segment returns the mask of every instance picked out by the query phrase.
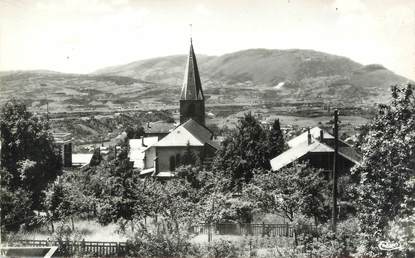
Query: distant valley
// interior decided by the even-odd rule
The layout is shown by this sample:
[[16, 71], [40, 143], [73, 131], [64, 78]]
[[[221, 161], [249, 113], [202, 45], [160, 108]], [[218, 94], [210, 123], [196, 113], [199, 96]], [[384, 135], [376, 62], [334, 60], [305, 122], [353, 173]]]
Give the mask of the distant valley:
[[[366, 122], [374, 108], [374, 104], [387, 101], [390, 95], [390, 85], [405, 83], [409, 80], [392, 72], [380, 65], [362, 65], [347, 58], [309, 50], [282, 50], [250, 49], [220, 56], [197, 56], [206, 102], [207, 122], [210, 127], [232, 128], [244, 112], [251, 112], [264, 122], [279, 118], [284, 126], [295, 126], [304, 127], [318, 125], [330, 128], [331, 110], [339, 107], [342, 117], [342, 131], [348, 135], [353, 135], [356, 127]], [[104, 68], [90, 74], [68, 74], [50, 71], [18, 71], [0, 72], [0, 105], [11, 98], [22, 99], [33, 112], [46, 113], [48, 105], [53, 131], [73, 133], [77, 148], [82, 144], [90, 144], [113, 140], [128, 126], [142, 125], [160, 119], [160, 113], [165, 121], [169, 116], [178, 121], [178, 101], [182, 83], [187, 55], [177, 55], [139, 61], [124, 65]], [[166, 110], [159, 113], [154, 113], [155, 110]]]

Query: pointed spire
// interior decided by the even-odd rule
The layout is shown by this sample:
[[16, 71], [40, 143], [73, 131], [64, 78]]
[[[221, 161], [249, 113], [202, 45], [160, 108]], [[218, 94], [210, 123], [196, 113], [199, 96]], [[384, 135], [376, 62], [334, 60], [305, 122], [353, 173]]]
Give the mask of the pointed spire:
[[196, 57], [193, 47], [192, 39], [190, 36], [190, 51], [187, 62], [184, 78], [180, 99], [183, 100], [203, 100], [204, 98], [199, 72], [197, 64]]

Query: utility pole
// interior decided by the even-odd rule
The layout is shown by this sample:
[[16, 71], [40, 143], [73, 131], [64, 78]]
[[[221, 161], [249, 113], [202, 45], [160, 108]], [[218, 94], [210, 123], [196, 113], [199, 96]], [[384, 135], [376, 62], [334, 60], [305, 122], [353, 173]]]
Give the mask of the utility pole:
[[338, 112], [337, 108], [334, 112], [334, 126], [333, 130], [334, 136], [334, 149], [333, 166], [332, 177], [333, 181], [332, 190], [332, 228], [333, 232], [336, 232], [337, 219], [338, 215], [337, 204], [337, 185], [338, 163]]

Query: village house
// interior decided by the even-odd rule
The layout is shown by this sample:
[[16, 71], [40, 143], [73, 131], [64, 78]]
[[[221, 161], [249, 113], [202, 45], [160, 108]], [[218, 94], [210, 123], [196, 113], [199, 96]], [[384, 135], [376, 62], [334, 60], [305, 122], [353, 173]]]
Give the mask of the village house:
[[[280, 169], [293, 164], [293, 163], [308, 162], [313, 168], [321, 169], [326, 172], [326, 176], [328, 179], [333, 168], [334, 148], [334, 136], [318, 127], [310, 129], [287, 142], [290, 148], [270, 161], [273, 172]], [[359, 164], [361, 157], [352, 147], [339, 139], [338, 144], [339, 148], [338, 149], [339, 175], [349, 174], [350, 170], [355, 164]]]
[[157, 121], [151, 123], [149, 122], [145, 125], [144, 129], [145, 133], [145, 137], [157, 137], [158, 139], [159, 140], [163, 138], [169, 134], [176, 126], [177, 128], [177, 124], [165, 122], [163, 121]]

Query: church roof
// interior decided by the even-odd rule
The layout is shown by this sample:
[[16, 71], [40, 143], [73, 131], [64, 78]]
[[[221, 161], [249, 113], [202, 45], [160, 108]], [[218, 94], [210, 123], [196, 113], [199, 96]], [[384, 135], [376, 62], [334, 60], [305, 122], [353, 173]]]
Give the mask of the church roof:
[[218, 144], [212, 140], [212, 132], [208, 129], [194, 120], [190, 119], [179, 126], [162, 139], [152, 146], [157, 147], [187, 146], [188, 142], [192, 146], [204, 146], [206, 143], [217, 149], [219, 148]]
[[180, 99], [183, 100], [203, 100], [204, 98], [200, 77], [195, 53], [194, 52], [192, 41], [191, 40], [190, 51], [186, 66], [183, 84]]

